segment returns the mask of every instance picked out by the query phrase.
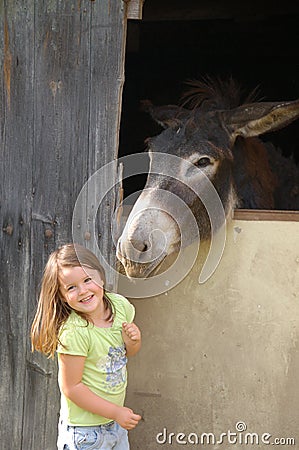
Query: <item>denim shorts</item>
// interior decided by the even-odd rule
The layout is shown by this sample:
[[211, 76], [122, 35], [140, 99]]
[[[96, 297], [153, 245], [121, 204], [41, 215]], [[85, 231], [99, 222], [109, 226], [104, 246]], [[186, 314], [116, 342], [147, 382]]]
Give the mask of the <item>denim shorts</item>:
[[58, 450], [111, 450], [109, 449], [118, 450], [129, 450], [128, 432], [117, 423], [113, 422], [104, 425], [94, 426], [75, 426], [65, 425], [61, 420], [59, 424], [57, 446]]

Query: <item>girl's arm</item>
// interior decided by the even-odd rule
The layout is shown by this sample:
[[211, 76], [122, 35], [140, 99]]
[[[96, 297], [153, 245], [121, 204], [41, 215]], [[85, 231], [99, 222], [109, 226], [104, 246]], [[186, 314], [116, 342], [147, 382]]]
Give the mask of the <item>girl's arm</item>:
[[136, 324], [132, 323], [128, 323], [124, 322], [122, 325], [122, 334], [123, 338], [126, 348], [126, 352], [127, 356], [132, 356], [136, 354], [140, 349], [141, 345], [141, 333], [139, 329]]
[[85, 385], [81, 381], [86, 357], [66, 354], [60, 354], [59, 361], [59, 382], [61, 389], [65, 396], [82, 409], [115, 421], [124, 428], [128, 430], [135, 428], [141, 418], [141, 417], [128, 408], [116, 405], [102, 398], [93, 392]]

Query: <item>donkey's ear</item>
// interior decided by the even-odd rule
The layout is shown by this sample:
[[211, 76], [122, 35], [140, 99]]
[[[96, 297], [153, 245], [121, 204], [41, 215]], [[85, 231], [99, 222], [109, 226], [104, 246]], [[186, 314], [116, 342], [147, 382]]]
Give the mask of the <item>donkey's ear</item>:
[[174, 128], [181, 125], [184, 119], [190, 116], [190, 111], [183, 108], [175, 105], [155, 106], [148, 100], [143, 100], [141, 103], [141, 110], [146, 112], [150, 114], [153, 119], [160, 125], [164, 128], [170, 127]]
[[287, 102], [263, 102], [247, 104], [231, 110], [220, 112], [223, 125], [225, 126], [231, 136], [231, 140], [235, 140], [237, 136], [250, 137], [260, 135], [267, 132], [277, 130], [286, 126], [299, 117], [299, 100]]

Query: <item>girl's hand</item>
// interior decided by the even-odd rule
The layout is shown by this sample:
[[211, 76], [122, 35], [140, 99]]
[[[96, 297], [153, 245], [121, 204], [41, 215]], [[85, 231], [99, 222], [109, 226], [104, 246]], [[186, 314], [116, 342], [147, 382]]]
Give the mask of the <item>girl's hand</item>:
[[122, 325], [122, 328], [125, 334], [133, 341], [140, 341], [141, 339], [141, 333], [139, 329], [136, 324], [132, 323], [128, 323], [124, 322]]
[[127, 430], [130, 430], [136, 427], [138, 423], [141, 419], [140, 415], [134, 413], [130, 408], [124, 407], [119, 407], [119, 408], [116, 415], [115, 416], [115, 420], [119, 425]]
[[127, 356], [132, 356], [136, 354], [139, 350], [141, 346], [141, 333], [139, 329], [136, 324], [132, 323], [128, 323], [124, 322], [122, 325], [122, 334], [123, 338], [126, 348], [126, 352]]

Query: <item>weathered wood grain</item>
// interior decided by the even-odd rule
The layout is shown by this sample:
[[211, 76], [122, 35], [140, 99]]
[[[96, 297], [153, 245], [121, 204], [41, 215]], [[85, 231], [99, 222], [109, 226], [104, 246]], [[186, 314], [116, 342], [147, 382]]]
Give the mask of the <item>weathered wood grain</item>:
[[2, 448], [21, 448], [21, 438], [23, 430], [24, 384], [26, 372], [26, 354], [28, 335], [27, 301], [30, 296], [30, 230], [32, 178], [31, 166], [33, 155], [33, 50], [32, 46], [33, 34], [33, 8], [29, 1], [10, 1], [2, 11], [1, 20], [1, 56], [2, 68], [1, 99], [1, 188], [1, 256], [0, 265], [1, 281], [0, 285], [1, 301], [0, 330], [1, 347], [0, 354], [1, 375], [0, 392], [1, 414], [0, 440]]
[[[90, 63], [90, 112], [89, 141], [90, 145], [89, 162], [89, 172], [93, 173], [101, 167], [116, 159], [119, 142], [119, 131], [121, 115], [122, 93], [124, 82], [125, 39], [126, 35], [126, 4], [114, 1], [94, 2], [92, 11], [90, 38], [91, 42]], [[97, 187], [97, 192], [91, 193], [89, 203], [95, 201], [95, 206], [98, 210], [98, 226], [97, 233], [99, 237], [99, 248], [109, 266], [115, 266], [115, 249], [111, 241], [106, 236], [111, 234], [110, 226], [111, 220], [111, 213], [115, 207], [115, 189], [109, 192], [100, 205], [97, 200], [105, 190], [111, 176], [116, 180], [117, 176], [117, 170], [116, 165], [114, 171], [105, 173], [105, 177], [101, 178]], [[116, 275], [108, 270], [106, 274], [108, 288], [113, 288], [116, 284]]]
[[[71, 241], [71, 220], [74, 203], [82, 184], [88, 176], [87, 166], [88, 140], [87, 136], [89, 103], [89, 49], [90, 45], [88, 34], [90, 23], [90, 13], [75, 8], [75, 2], [64, 2], [53, 6], [46, 2], [37, 2], [35, 8], [35, 39], [34, 43], [35, 55], [34, 78], [34, 157], [32, 166], [34, 195], [32, 209], [33, 214], [31, 239], [33, 250], [31, 267], [33, 279], [37, 280], [34, 274], [41, 274], [41, 267], [50, 251], [59, 245]], [[41, 355], [28, 353], [27, 376], [24, 421], [24, 429], [28, 430], [32, 421], [35, 425], [30, 434], [24, 433], [22, 445], [26, 448], [38, 448], [40, 444], [45, 450], [55, 448], [57, 423], [59, 408], [56, 365]], [[30, 315], [34, 314], [35, 296], [31, 300]], [[38, 292], [36, 284], [32, 292]]]

